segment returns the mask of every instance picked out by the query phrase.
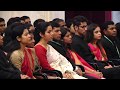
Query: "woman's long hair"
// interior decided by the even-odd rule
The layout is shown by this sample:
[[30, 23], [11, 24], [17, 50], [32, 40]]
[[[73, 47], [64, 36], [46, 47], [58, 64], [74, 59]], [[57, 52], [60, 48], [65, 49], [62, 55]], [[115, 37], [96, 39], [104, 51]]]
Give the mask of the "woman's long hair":
[[23, 33], [26, 28], [25, 24], [20, 24], [22, 25], [19, 25], [13, 28], [11, 35], [11, 41], [6, 45], [8, 56], [7, 54], [8, 58], [9, 58], [12, 52], [21, 48], [20, 43], [17, 39], [17, 37], [21, 37]]
[[[93, 23], [89, 25], [87, 29], [85, 37], [85, 41], [87, 41], [87, 43], [93, 43], [94, 41], [94, 33], [93, 33], [96, 28], [100, 26], [98, 25]], [[101, 43], [101, 40], [98, 40], [96, 44], [100, 50], [102, 55], [102, 56], [106, 58], [107, 57], [104, 51], [103, 52], [103, 47]]]
[[45, 34], [46, 29], [47, 31], [48, 26], [50, 26], [50, 23], [48, 22], [42, 22], [38, 24], [37, 23], [34, 33], [35, 44], [36, 44], [40, 41], [41, 37], [39, 34], [41, 32], [43, 34]]

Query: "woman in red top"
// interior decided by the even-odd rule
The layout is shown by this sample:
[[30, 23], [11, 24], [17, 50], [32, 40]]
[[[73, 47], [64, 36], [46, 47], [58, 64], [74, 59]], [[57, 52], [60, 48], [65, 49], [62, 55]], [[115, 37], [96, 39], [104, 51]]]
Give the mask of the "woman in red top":
[[49, 64], [47, 60], [46, 54], [47, 50], [47, 44], [51, 39], [52, 41], [52, 35], [51, 37], [52, 32], [52, 28], [50, 24], [51, 23], [45, 22], [38, 24], [36, 28], [36, 33], [40, 35], [40, 41], [36, 44], [34, 48], [35, 48], [35, 51], [38, 58], [38, 60], [40, 64], [41, 65], [43, 70], [54, 70], [54, 68], [52, 68]]
[[[40, 35], [40, 37], [41, 37], [39, 42], [36, 44], [34, 48], [35, 48], [35, 51], [38, 58], [39, 62], [43, 69], [44, 70], [54, 70], [56, 69], [52, 68], [47, 59], [47, 55], [46, 57], [47, 53], [48, 44], [47, 43], [52, 40], [52, 25], [51, 27], [50, 23], [46, 22], [45, 22], [38, 24], [36, 27], [36, 33]], [[64, 72], [66, 73], [63, 73], [63, 77], [69, 79], [73, 79], [72, 75], [68, 72]]]

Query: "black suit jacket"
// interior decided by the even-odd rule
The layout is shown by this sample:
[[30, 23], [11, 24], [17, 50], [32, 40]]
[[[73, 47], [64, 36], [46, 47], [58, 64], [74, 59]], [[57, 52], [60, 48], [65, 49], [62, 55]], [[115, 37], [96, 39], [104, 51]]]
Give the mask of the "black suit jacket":
[[82, 36], [74, 35], [72, 39], [72, 44], [71, 45], [73, 50], [78, 54], [85, 60], [88, 62], [94, 63], [94, 55], [92, 54], [88, 45], [84, 40], [84, 37]]
[[[117, 52], [117, 49], [116, 50], [115, 43], [115, 42], [118, 48], [119, 51], [120, 53], [120, 41], [117, 38], [114, 39], [115, 43], [113, 42], [113, 40], [110, 39], [112, 41], [112, 43], [107, 39], [105, 37], [102, 37], [101, 43], [102, 42], [103, 47], [105, 49], [108, 59], [120, 59], [120, 58]], [[113, 43], [113, 44], [112, 43]], [[114, 44], [114, 45], [113, 45]]]
[[7, 58], [5, 54], [1, 49], [0, 51], [0, 79], [20, 79], [20, 76], [21, 72], [11, 64], [11, 63]]

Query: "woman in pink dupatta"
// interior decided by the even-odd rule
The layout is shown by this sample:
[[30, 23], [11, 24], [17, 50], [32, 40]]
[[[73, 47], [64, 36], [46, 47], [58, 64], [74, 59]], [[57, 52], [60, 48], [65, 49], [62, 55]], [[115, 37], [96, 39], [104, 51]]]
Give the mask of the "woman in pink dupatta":
[[97, 79], [99, 79], [104, 78], [101, 72], [96, 71], [93, 67], [88, 64], [84, 59], [71, 49], [70, 45], [72, 42], [72, 38], [71, 34], [69, 30], [65, 28], [61, 28], [61, 40], [63, 40], [64, 44], [67, 49], [69, 54], [71, 55], [68, 55], [72, 57], [71, 58], [75, 63], [77, 65], [82, 65], [83, 66], [85, 70], [85, 74], [93, 77]]
[[[86, 33], [86, 37], [85, 38], [88, 43], [88, 47], [89, 46], [91, 51], [94, 55], [95, 56], [95, 60], [100, 61], [107, 61], [108, 60], [107, 57], [106, 53], [100, 42], [102, 36], [100, 28], [97, 24], [92, 24], [88, 26], [88, 29]], [[112, 68], [112, 67], [108, 62], [108, 66], [103, 67], [105, 68]]]

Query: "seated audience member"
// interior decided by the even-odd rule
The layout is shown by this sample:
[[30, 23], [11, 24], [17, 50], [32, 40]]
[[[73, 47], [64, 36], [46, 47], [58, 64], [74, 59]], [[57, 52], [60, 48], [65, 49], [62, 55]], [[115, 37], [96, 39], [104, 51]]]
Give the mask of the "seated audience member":
[[32, 38], [32, 36], [30, 35], [28, 30], [26, 26], [24, 25], [26, 24], [21, 24], [21, 25], [14, 27], [12, 31], [12, 37], [11, 35], [12, 41], [8, 43], [8, 45], [9, 49], [7, 50], [8, 56], [8, 57], [11, 61], [13, 65], [17, 68], [23, 73], [27, 75], [31, 78], [33, 79], [38, 78], [40, 77], [34, 77], [34, 72], [36, 72], [36, 69], [39, 69], [39, 67], [36, 57], [34, 50], [34, 49], [29, 48], [25, 47], [31, 42]]
[[67, 27], [65, 21], [64, 20], [59, 18], [54, 18], [56, 19], [51, 20], [59, 24], [61, 28], [62, 27], [66, 27], [65, 28]]
[[5, 27], [5, 22], [4, 18], [1, 18], [0, 16], [0, 33], [4, 33]]
[[60, 39], [61, 39], [61, 35], [60, 28], [59, 24], [58, 24], [55, 22], [51, 22], [51, 26], [53, 27], [53, 35], [52, 33], [53, 40], [48, 43], [50, 45], [58, 52], [62, 55], [70, 62], [73, 67], [73, 70], [79, 73], [80, 75], [81, 73], [79, 72], [82, 72], [80, 67], [76, 66], [75, 63], [71, 60], [67, 54], [67, 52], [63, 45], [61, 44], [63, 44]]
[[34, 26], [35, 27], [42, 22], [46, 22], [45, 21], [44, 19], [38, 19], [36, 20], [35, 20], [33, 24]]
[[108, 60], [114, 61], [112, 62], [116, 65], [120, 65], [120, 41], [117, 37], [117, 31], [115, 25], [113, 21], [105, 21], [107, 22], [103, 23], [102, 28], [101, 26], [104, 35], [103, 36], [101, 40], [101, 42], [106, 52]]
[[95, 57], [95, 60], [100, 61], [102, 61], [106, 63], [107, 65], [106, 64], [104, 68], [112, 68], [112, 66], [107, 62], [105, 62], [109, 60], [108, 59], [105, 51], [100, 41], [102, 36], [100, 28], [97, 24], [90, 24], [88, 27], [86, 34], [85, 40], [88, 42], [88, 46], [89, 46], [91, 51]]
[[47, 47], [48, 46], [47, 43], [50, 39], [51, 41], [52, 36], [51, 38], [52, 28], [48, 22], [44, 22], [40, 24], [38, 24], [38, 26], [36, 28], [37, 34], [40, 36], [39, 41], [35, 46], [34, 49], [35, 47], [35, 51], [38, 58], [39, 62], [42, 67], [43, 70], [54, 70], [53, 67], [52, 69], [48, 62], [46, 57]]
[[39, 42], [40, 36], [37, 31], [36, 28], [37, 25], [43, 22], [45, 22], [45, 20], [43, 19], [39, 19], [35, 20], [33, 24], [34, 24], [35, 29], [34, 33], [35, 45]]
[[[63, 60], [59, 58], [58, 57], [59, 53], [55, 50], [55, 52], [52, 56], [54, 56], [55, 53], [56, 55], [58, 56], [53, 60], [55, 61], [59, 61], [61, 62], [61, 66], [59, 65], [60, 63], [58, 63], [54, 64], [58, 67], [55, 67], [50, 63], [49, 62], [50, 59], [47, 57], [50, 57], [46, 55], [51, 55], [47, 53], [50, 51], [47, 51], [50, 46], [47, 44], [51, 39], [52, 41], [52, 28], [50, 24], [51, 23], [45, 22], [43, 23], [42, 23], [36, 27], [37, 29], [35, 30], [38, 30], [38, 33], [40, 36], [41, 37], [39, 42], [35, 45], [35, 50], [37, 55], [39, 59], [39, 61], [41, 65], [44, 70], [48, 69], [49, 70], [56, 70], [54, 69], [61, 71], [63, 75], [63, 77], [69, 79], [73, 79], [72, 72], [71, 74], [69, 70], [71, 69], [71, 70], [73, 69], [71, 64], [63, 57], [62, 56]], [[80, 76], [76, 74], [75, 74], [77, 78], [80, 78]], [[69, 65], [69, 69], [68, 67]]]
[[72, 59], [75, 63], [77, 65], [82, 65], [83, 66], [85, 70], [85, 74], [86, 74], [93, 77], [97, 79], [99, 79], [103, 78], [103, 77], [102, 73], [97, 71], [91, 66], [81, 57], [75, 52], [72, 50], [71, 46], [72, 40], [72, 36], [69, 30], [70, 29], [65, 28], [61, 28], [61, 39], [64, 43], [64, 46], [67, 50]]
[[[18, 71], [20, 70], [15, 67], [14, 66], [11, 62], [12, 61], [8, 60], [6, 55], [5, 52], [0, 49], [0, 79], [28, 79], [30, 78], [26, 75], [23, 75], [22, 72]], [[1, 33], [0, 34], [0, 48], [3, 44], [3, 37]]]
[[66, 25], [67, 27], [70, 31], [73, 36], [75, 33], [75, 31], [73, 25], [73, 20], [71, 18], [69, 21], [69, 18], [66, 22]]
[[13, 28], [22, 24], [23, 23], [12, 23], [12, 24], [8, 26], [5, 30], [4, 34], [5, 34], [3, 39], [4, 41], [3, 46], [3, 50], [6, 51], [8, 51], [6, 50], [10, 47], [7, 47], [7, 44], [11, 41], [12, 41], [11, 35], [12, 37], [12, 32]]
[[74, 18], [73, 22], [74, 21], [73, 25], [74, 23], [75, 34], [72, 39], [72, 43], [71, 45], [73, 50], [85, 60], [89, 63], [97, 64], [98, 68], [102, 73], [105, 78], [108, 79], [119, 79], [120, 77], [120, 68], [117, 67], [116, 69], [116, 67], [112, 68], [108, 68], [106, 69], [104, 65], [104, 63], [98, 62], [96, 62], [95, 57], [92, 53], [87, 43], [84, 39], [85, 35], [86, 35], [87, 27], [87, 19], [83, 16], [78, 16], [74, 17]]
[[34, 35], [35, 29], [33, 25], [31, 24], [26, 24], [26, 26], [29, 31], [29, 33], [32, 37], [30, 38], [32, 38], [31, 43], [27, 45], [27, 47], [32, 48], [33, 48], [35, 44]]
[[[82, 72], [81, 67], [76, 66], [74, 62], [73, 62], [69, 56], [68, 54], [67, 56], [67, 51], [64, 47], [63, 44], [60, 39], [61, 39], [61, 35], [60, 28], [59, 24], [58, 24], [55, 22], [51, 22], [51, 25], [53, 29], [53, 33], [52, 36], [53, 38], [51, 42], [50, 40], [48, 44], [52, 46], [55, 50], [65, 57], [71, 64], [73, 66], [73, 70], [80, 74], [80, 76]], [[91, 78], [92, 77], [84, 76], [87, 78]]]
[[55, 22], [51, 22], [51, 25], [53, 29], [52, 33], [53, 31], [52, 37], [54, 38], [50, 41], [47, 43], [50, 45], [61, 54], [65, 57], [68, 59], [66, 60], [70, 60], [69, 61], [72, 65], [73, 66], [73, 70], [77, 69], [76, 68], [76, 67], [73, 61], [71, 60], [70, 59], [67, 55], [67, 53], [65, 52], [67, 52], [64, 48], [62, 44], [60, 38], [61, 40], [61, 35], [60, 28], [59, 24], [58, 24]]
[[15, 23], [20, 23], [20, 17], [14, 17], [10, 18], [7, 22], [7, 27], [12, 24]]
[[115, 24], [117, 32], [117, 37], [120, 41], [120, 22], [119, 22]]
[[23, 16], [20, 18], [21, 22], [21, 23], [26, 24], [24, 23], [28, 24], [27, 23], [31, 24], [31, 21], [29, 16]]

